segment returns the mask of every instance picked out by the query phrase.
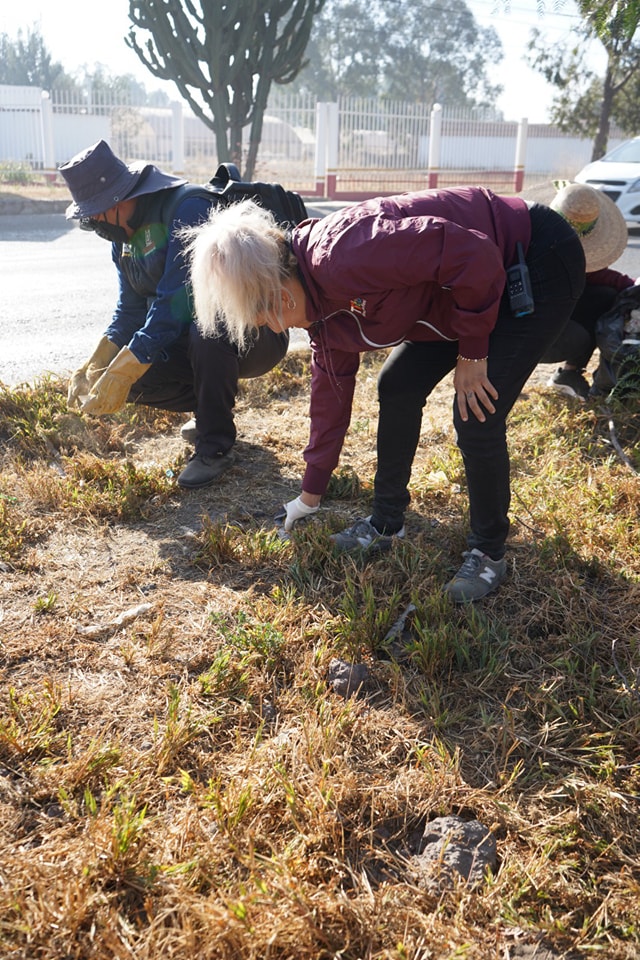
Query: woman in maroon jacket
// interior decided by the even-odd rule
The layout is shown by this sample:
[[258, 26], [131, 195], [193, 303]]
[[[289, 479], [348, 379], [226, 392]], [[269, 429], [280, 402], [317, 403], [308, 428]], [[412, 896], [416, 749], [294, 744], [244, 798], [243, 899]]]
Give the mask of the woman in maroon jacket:
[[[308, 331], [312, 346], [311, 428], [301, 495], [285, 505], [282, 517], [287, 531], [302, 517], [315, 513], [338, 460], [350, 419], [352, 399], [360, 352], [393, 347], [379, 377], [378, 459], [372, 515], [332, 538], [339, 549], [381, 550], [403, 535], [411, 468], [418, 443], [424, 402], [440, 380], [454, 370], [454, 422], [467, 476], [471, 528], [463, 565], [444, 589], [456, 603], [479, 599], [497, 587], [506, 574], [505, 548], [511, 494], [505, 418], [544, 351], [568, 319], [585, 285], [585, 249], [600, 233], [598, 192], [573, 184], [559, 196], [558, 210], [473, 187], [383, 197], [348, 206], [321, 220], [306, 220], [286, 235], [268, 213], [249, 201], [213, 213], [208, 223], [190, 231], [191, 275], [198, 323], [206, 333], [224, 327], [240, 345], [264, 324], [275, 330], [301, 326]], [[519, 249], [527, 261], [532, 301], [528, 306], [526, 280], [519, 283], [525, 296], [511, 303], [506, 288], [507, 270], [519, 260]]]

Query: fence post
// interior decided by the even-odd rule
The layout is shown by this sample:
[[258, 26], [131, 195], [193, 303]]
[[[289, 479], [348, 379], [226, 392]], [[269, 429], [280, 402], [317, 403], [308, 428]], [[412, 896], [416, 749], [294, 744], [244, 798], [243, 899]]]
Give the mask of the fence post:
[[182, 105], [181, 101], [172, 101], [171, 105], [172, 117], [172, 172], [175, 174], [182, 174], [185, 168], [184, 147], [184, 121]]
[[42, 135], [43, 163], [43, 168], [45, 179], [51, 182], [55, 181], [57, 175], [55, 157], [53, 129], [53, 112], [50, 94], [46, 91], [41, 91], [41, 108], [40, 112]]
[[437, 187], [441, 155], [442, 108], [441, 105], [436, 103], [433, 106], [430, 119], [430, 130], [428, 160], [428, 188], [431, 189]]
[[328, 104], [319, 102], [316, 105], [315, 141], [314, 168], [315, 192], [315, 196], [323, 196], [325, 185], [328, 129], [327, 108]]
[[339, 150], [339, 112], [337, 103], [327, 103], [327, 131], [326, 154], [326, 169], [325, 194], [328, 199], [335, 199], [337, 187], [337, 174]]
[[522, 118], [518, 125], [516, 148], [514, 176], [514, 189], [517, 194], [523, 189], [528, 126], [528, 118]]
[[335, 199], [337, 176], [337, 169], [339, 145], [339, 116], [337, 103], [319, 102], [316, 106], [316, 141], [314, 167], [315, 191], [315, 196], [323, 196], [329, 199]]

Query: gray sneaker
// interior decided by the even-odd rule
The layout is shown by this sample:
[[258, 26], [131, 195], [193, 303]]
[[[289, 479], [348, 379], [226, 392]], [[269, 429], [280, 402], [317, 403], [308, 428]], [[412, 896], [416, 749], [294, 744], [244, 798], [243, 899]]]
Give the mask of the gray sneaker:
[[340, 552], [364, 551], [373, 553], [386, 551], [390, 549], [394, 541], [403, 539], [405, 535], [405, 530], [404, 526], [395, 534], [382, 534], [371, 523], [371, 517], [363, 519], [359, 517], [352, 526], [329, 538]]
[[444, 592], [449, 595], [454, 602], [459, 603], [472, 602], [482, 598], [497, 588], [506, 575], [507, 566], [505, 559], [493, 560], [476, 548], [463, 552], [464, 562], [450, 582], [445, 585]]

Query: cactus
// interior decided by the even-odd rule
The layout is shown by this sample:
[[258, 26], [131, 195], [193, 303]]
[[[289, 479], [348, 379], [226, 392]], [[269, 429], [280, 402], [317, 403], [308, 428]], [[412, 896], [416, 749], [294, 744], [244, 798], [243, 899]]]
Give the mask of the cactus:
[[[252, 179], [262, 131], [264, 112], [272, 83], [289, 84], [302, 69], [314, 16], [320, 12], [326, 0], [246, 0], [240, 5], [217, 0], [129, 0], [130, 27], [126, 42], [156, 78], [173, 81], [194, 112], [215, 134], [219, 161], [232, 161], [242, 168], [245, 179]], [[251, 129], [247, 158], [242, 158], [242, 128], [249, 124]], [[144, 31], [150, 36], [143, 40]]]

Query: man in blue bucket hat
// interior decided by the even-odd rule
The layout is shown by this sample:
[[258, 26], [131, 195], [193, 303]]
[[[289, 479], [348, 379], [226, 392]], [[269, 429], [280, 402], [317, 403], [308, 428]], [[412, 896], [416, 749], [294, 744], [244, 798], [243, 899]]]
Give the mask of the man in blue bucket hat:
[[178, 478], [179, 486], [192, 490], [212, 485], [233, 463], [236, 432], [233, 414], [239, 379], [260, 376], [274, 367], [287, 354], [288, 333], [274, 333], [266, 327], [246, 350], [241, 350], [224, 335], [204, 338], [197, 328], [187, 287], [187, 268], [180, 229], [206, 221], [211, 205], [206, 196], [193, 195], [178, 199], [175, 192], [188, 181], [165, 173], [152, 164], [140, 162], [126, 164], [114, 154], [106, 140], [100, 140], [59, 167], [73, 199], [65, 215], [111, 243], [111, 256], [118, 275], [119, 293], [112, 319], [91, 356], [69, 379], [68, 404], [96, 417], [115, 412], [128, 401], [174, 411], [195, 413], [195, 417], [182, 428], [182, 436], [196, 445], [194, 454]]

